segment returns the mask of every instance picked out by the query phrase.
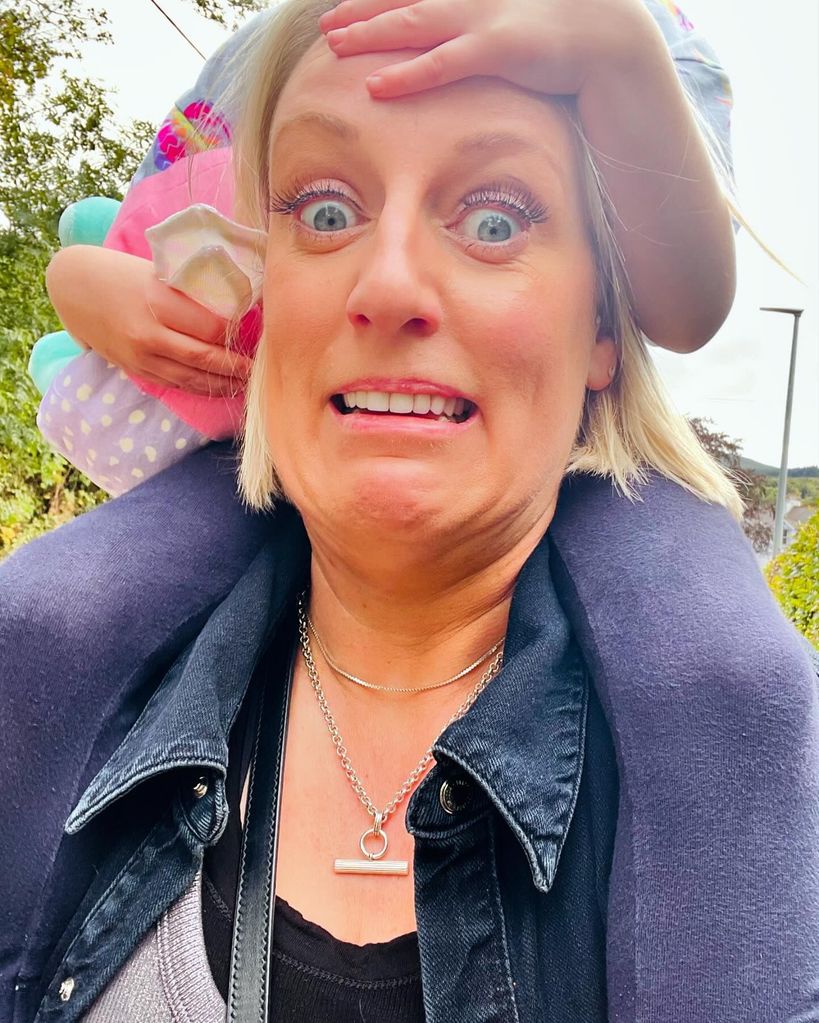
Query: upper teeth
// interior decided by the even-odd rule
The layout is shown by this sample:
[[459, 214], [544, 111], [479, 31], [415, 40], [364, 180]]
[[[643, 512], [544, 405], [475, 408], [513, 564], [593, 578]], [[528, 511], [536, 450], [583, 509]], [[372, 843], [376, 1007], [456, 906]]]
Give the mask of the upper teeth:
[[357, 391], [343, 394], [343, 398], [346, 408], [357, 408], [375, 412], [389, 412], [401, 414], [413, 413], [423, 415], [431, 412], [433, 415], [460, 416], [465, 411], [466, 398], [445, 398], [439, 395], [398, 393], [375, 391]]

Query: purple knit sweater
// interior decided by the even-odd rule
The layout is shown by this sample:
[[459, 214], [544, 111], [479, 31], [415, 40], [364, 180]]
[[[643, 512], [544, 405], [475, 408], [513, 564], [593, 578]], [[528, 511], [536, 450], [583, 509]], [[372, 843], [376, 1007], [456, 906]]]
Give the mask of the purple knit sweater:
[[[807, 649], [776, 609], [741, 533], [724, 511], [701, 503], [666, 480], [655, 479], [634, 505], [617, 496], [607, 482], [582, 477], [565, 487], [553, 526], [555, 582], [592, 673], [615, 742], [621, 795], [611, 886], [609, 947], [619, 949], [608, 975], [610, 1019], [623, 1023], [808, 1023], [819, 1021], [819, 686]], [[27, 995], [83, 893], [65, 865], [63, 824], [79, 795], [123, 738], [157, 674], [194, 635], [258, 550], [265, 532], [263, 517], [244, 513], [236, 497], [230, 448], [212, 445], [121, 497], [23, 548], [0, 566], [0, 730], [4, 751], [2, 767], [3, 821], [0, 838], [0, 1021], [30, 1020], [36, 1007]]]

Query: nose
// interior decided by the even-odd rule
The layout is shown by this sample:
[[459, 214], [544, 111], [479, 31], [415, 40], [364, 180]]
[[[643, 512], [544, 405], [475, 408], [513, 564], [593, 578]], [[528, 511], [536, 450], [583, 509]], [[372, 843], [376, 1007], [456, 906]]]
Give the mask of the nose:
[[440, 329], [442, 317], [441, 299], [434, 278], [434, 255], [421, 227], [415, 227], [404, 217], [383, 213], [372, 236], [361, 244], [362, 261], [347, 303], [347, 317], [354, 327], [377, 339], [417, 338], [430, 337]]

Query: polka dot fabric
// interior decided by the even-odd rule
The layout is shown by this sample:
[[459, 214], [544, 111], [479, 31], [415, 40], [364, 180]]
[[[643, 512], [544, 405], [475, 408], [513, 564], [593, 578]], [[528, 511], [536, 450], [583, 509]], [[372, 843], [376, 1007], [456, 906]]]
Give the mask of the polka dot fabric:
[[172, 464], [188, 453], [209, 443], [209, 439], [180, 419], [152, 396], [143, 394], [125, 373], [90, 350], [71, 361], [64, 371], [57, 375], [44, 395], [37, 415], [37, 425], [51, 445], [106, 492], [116, 497]]

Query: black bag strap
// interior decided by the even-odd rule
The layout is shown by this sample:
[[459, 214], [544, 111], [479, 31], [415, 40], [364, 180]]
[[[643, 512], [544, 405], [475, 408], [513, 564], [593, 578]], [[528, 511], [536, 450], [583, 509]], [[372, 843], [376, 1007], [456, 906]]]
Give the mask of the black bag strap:
[[231, 954], [227, 1007], [227, 1023], [268, 1023], [277, 845], [287, 721], [295, 658], [294, 654], [284, 685], [267, 670], [261, 672], [261, 690], [250, 770], [249, 790], [240, 862]]

